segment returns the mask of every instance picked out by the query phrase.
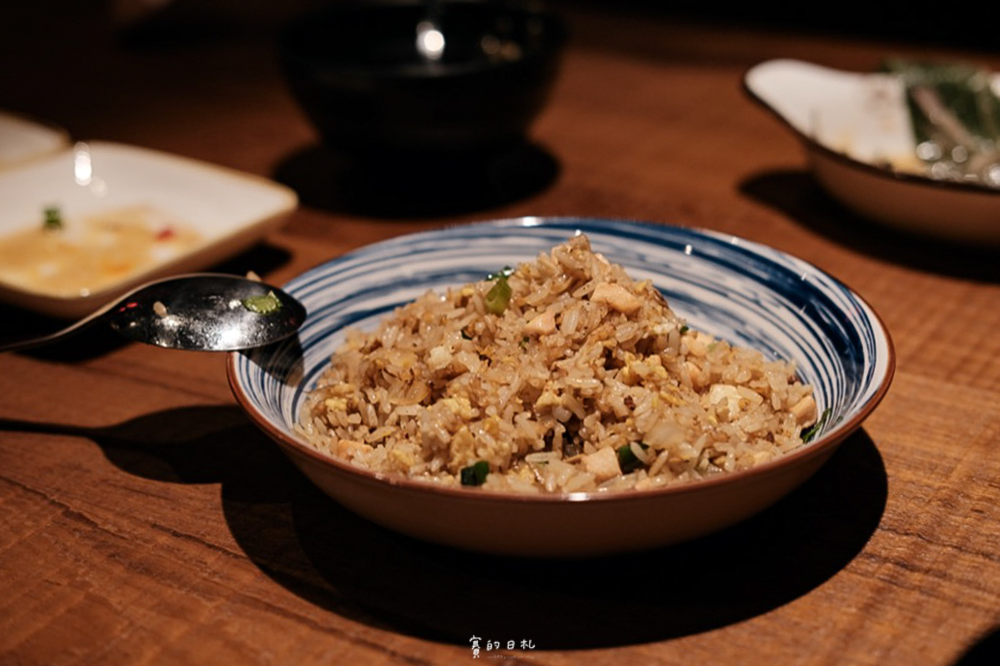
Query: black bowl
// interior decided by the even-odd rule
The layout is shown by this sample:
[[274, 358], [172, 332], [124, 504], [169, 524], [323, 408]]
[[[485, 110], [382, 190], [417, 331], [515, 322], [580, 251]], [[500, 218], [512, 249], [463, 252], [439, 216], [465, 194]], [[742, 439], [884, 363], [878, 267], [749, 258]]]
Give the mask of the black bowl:
[[424, 3], [410, 2], [343, 2], [294, 20], [283, 32], [278, 43], [279, 62], [292, 92], [320, 134], [325, 147], [363, 161], [444, 159], [499, 150], [525, 139], [529, 126], [544, 106], [557, 73], [559, 56], [567, 35], [564, 23], [555, 15], [515, 8], [504, 2], [444, 2], [439, 22], [447, 43], [441, 59], [434, 61], [421, 57], [416, 48], [416, 25], [427, 16]]

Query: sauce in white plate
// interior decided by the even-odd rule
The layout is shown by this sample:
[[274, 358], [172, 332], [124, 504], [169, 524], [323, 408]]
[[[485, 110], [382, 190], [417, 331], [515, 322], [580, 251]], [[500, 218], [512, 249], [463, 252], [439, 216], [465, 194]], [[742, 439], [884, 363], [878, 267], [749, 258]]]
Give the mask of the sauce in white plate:
[[46, 224], [44, 211], [39, 211], [39, 223], [33, 227], [0, 238], [0, 280], [14, 287], [55, 297], [73, 297], [86, 296], [182, 255], [203, 241], [199, 233], [158, 210], [145, 205], [135, 205], [77, 217], [57, 215], [59, 224]]

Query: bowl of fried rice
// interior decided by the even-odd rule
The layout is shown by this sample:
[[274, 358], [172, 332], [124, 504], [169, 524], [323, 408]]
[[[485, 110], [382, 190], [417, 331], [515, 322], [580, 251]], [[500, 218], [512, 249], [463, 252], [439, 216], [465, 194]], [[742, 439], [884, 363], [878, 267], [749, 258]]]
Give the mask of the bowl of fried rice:
[[891, 338], [878, 316], [858, 294], [811, 264], [756, 243], [711, 231], [631, 221], [581, 218], [523, 218], [457, 226], [398, 237], [331, 260], [284, 285], [310, 312], [297, 338], [273, 346], [229, 355], [227, 371], [235, 397], [256, 425], [276, 441], [302, 473], [333, 499], [377, 524], [426, 541], [476, 551], [518, 556], [581, 557], [667, 546], [724, 529], [769, 507], [808, 479], [877, 406], [890, 385], [895, 362]]

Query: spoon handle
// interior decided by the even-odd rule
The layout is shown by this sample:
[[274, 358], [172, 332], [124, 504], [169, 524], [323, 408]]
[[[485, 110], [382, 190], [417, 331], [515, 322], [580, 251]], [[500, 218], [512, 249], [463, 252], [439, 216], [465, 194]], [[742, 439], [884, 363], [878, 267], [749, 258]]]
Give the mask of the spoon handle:
[[66, 327], [48, 334], [0, 343], [0, 353], [23, 350], [46, 345], [62, 340], [86, 328], [95, 322], [105, 310], [101, 310]]
[[125, 300], [150, 286], [163, 282], [190, 277], [196, 277], [209, 274], [190, 274], [161, 279], [138, 286], [122, 295], [117, 300], [113, 300], [81, 319], [63, 328], [47, 334], [23, 339], [0, 343], [0, 353], [23, 350], [51, 344], [67, 338], [91, 326], [121, 304]]

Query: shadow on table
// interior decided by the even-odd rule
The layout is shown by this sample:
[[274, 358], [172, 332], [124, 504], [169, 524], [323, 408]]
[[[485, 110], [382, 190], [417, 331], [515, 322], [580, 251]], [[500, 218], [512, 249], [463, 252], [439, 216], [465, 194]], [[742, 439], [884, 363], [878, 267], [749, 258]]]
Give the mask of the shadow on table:
[[[69, 363], [80, 362], [107, 354], [129, 343], [126, 339], [115, 333], [108, 326], [95, 326], [81, 331], [74, 336], [71, 344], [63, 343], [26, 350], [19, 353], [56, 362]], [[6, 304], [0, 304], [0, 342], [47, 334], [68, 326], [72, 321], [49, 316]], [[287, 251], [263, 242], [229, 259], [205, 269], [209, 272], [243, 275], [252, 270], [266, 279], [269, 272], [288, 262], [290, 256]]]
[[[887, 500], [887, 475], [877, 448], [862, 430], [851, 436], [814, 477], [780, 503], [738, 526], [693, 542], [648, 552], [580, 560], [536, 560], [487, 556], [426, 544], [381, 528], [342, 508], [309, 483], [236, 406], [209, 406], [167, 410], [107, 428], [92, 429], [0, 419], [0, 431], [31, 431], [86, 436], [96, 442], [114, 465], [136, 476], [172, 483], [220, 483], [226, 522], [240, 547], [262, 572], [308, 602], [349, 619], [423, 639], [468, 646], [471, 635], [493, 641], [530, 640], [538, 650], [599, 648], [658, 641], [711, 630], [764, 614], [810, 592], [844, 568], [859, 553], [878, 526]], [[642, 516], [622, 515], [641, 529]]]
[[[863, 432], [850, 439], [815, 477], [784, 501], [741, 525], [693, 542], [647, 552], [577, 560], [538, 560], [485, 556], [422, 543], [374, 527], [307, 489], [302, 494], [313, 499], [292, 504], [296, 536], [318, 575], [336, 592], [336, 598], [349, 598], [383, 626], [429, 640], [468, 645], [471, 636], [500, 642], [530, 640], [538, 649], [578, 649], [610, 647], [659, 641], [712, 630], [763, 614], [804, 595], [836, 574], [858, 554], [878, 526], [887, 498], [886, 473], [876, 447]], [[309, 596], [318, 590], [297, 588], [297, 579], [275, 579], [321, 606], [327, 602], [324, 594]], [[642, 530], [642, 516], [622, 515]], [[245, 550], [253, 557], [253, 545], [243, 543]]]
[[955, 662], [953, 666], [995, 666], [1000, 663], [1000, 628], [994, 628], [982, 636]]
[[755, 174], [739, 185], [741, 192], [759, 202], [778, 210], [831, 241], [888, 262], [959, 278], [993, 283], [1000, 282], [1000, 263], [996, 260], [997, 248], [968, 245], [906, 233], [867, 219], [849, 210], [826, 193], [811, 174], [804, 170], [789, 170]]
[[469, 156], [461, 160], [443, 159], [400, 163], [388, 158], [362, 164], [326, 150], [318, 145], [305, 148], [288, 156], [275, 170], [274, 178], [295, 190], [303, 204], [327, 211], [387, 219], [423, 218], [479, 212], [528, 198], [546, 189], [558, 178], [560, 167], [554, 156], [537, 144], [523, 141], [499, 151]]

